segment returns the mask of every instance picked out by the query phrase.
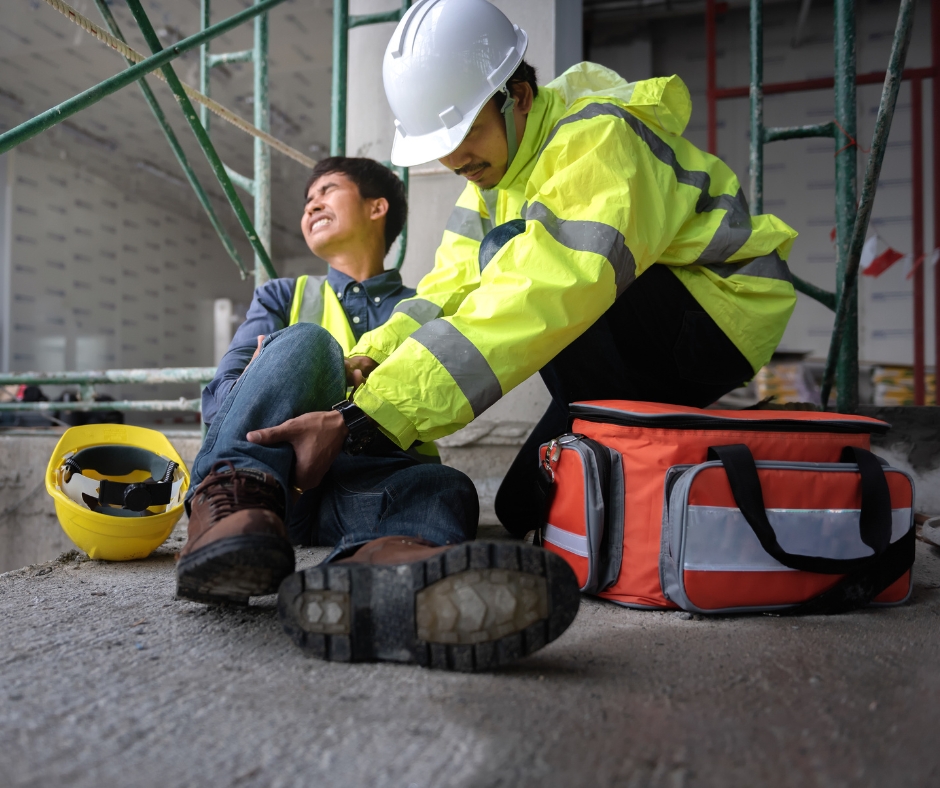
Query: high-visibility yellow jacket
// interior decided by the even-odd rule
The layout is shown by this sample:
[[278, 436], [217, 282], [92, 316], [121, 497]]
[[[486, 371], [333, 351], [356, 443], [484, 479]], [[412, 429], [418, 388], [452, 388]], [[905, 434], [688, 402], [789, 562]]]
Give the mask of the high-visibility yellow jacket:
[[[685, 84], [676, 76], [628, 83], [604, 67], [582, 62], [538, 91], [516, 159], [496, 188], [485, 192], [468, 183], [449, 220], [431, 272], [419, 284], [416, 297], [401, 301], [387, 324], [363, 336], [350, 355], [366, 355], [381, 363], [355, 395], [355, 401], [399, 445], [443, 436], [460, 428], [544, 365], [582, 333], [652, 264], [666, 264], [757, 370], [767, 362], [781, 338], [796, 300], [786, 262], [796, 231], [772, 215], [751, 216], [737, 177], [720, 159], [701, 151], [681, 136], [691, 115], [691, 100]], [[519, 217], [526, 221], [526, 231], [506, 243], [481, 272], [478, 260], [479, 242], [491, 227]]]
[[[340, 345], [347, 356], [355, 343], [355, 338], [347, 316], [332, 287], [328, 285], [327, 276], [312, 276], [304, 275], [297, 278], [291, 303], [289, 326], [299, 323], [315, 323], [327, 330]], [[440, 462], [439, 452], [434, 442], [428, 441], [410, 447], [409, 452], [421, 462]]]

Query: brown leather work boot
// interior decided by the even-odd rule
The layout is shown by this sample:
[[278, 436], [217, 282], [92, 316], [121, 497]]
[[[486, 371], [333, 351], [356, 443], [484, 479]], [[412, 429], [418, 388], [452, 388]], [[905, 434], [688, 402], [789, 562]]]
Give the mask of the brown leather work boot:
[[[177, 596], [204, 602], [233, 602], [247, 604], [249, 597], [275, 593], [281, 581], [295, 570], [294, 553], [283, 522], [285, 510], [283, 492], [272, 476], [253, 469], [236, 469], [229, 463], [219, 462], [196, 490], [191, 500], [187, 542], [180, 554], [177, 566]], [[217, 470], [227, 464], [227, 469]]]
[[352, 556], [295, 573], [282, 582], [278, 599], [278, 613], [285, 632], [310, 656], [335, 661], [385, 661], [411, 663], [433, 668], [466, 671], [493, 669], [530, 654], [555, 639], [573, 622], [579, 606], [580, 594], [576, 576], [564, 560], [553, 553], [517, 542], [474, 542], [440, 548], [416, 537], [382, 537], [363, 546]]

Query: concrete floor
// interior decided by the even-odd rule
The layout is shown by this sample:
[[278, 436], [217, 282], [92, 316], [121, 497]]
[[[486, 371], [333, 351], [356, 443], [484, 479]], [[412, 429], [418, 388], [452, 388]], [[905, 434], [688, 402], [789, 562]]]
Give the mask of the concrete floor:
[[[701, 620], [687, 614], [638, 612], [585, 598], [575, 623], [557, 642], [512, 668], [490, 675], [449, 674], [393, 665], [344, 665], [305, 659], [278, 629], [272, 596], [243, 609], [214, 608], [174, 600], [174, 553], [181, 541], [173, 539], [147, 560], [115, 565], [70, 557], [0, 575], [0, 784], [6, 786], [467, 786], [940, 786], [940, 551], [919, 542], [913, 601], [903, 608], [870, 610], [840, 617], [793, 620], [762, 616]], [[302, 550], [301, 566], [317, 562], [325, 550]]]

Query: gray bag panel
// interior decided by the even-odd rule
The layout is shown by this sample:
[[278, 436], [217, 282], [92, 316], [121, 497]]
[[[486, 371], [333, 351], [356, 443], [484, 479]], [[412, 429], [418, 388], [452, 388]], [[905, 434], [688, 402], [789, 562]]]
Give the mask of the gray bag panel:
[[[730, 565], [726, 569], [752, 563], [745, 571], [789, 571], [765, 553], [744, 519], [724, 514], [722, 525], [724, 533], [702, 534], [708, 527], [709, 507], [695, 507], [698, 511], [691, 513], [688, 501], [689, 492], [697, 474], [708, 468], [721, 467], [721, 462], [708, 462], [693, 466], [676, 466], [676, 474], [666, 476], [660, 575], [666, 597], [687, 611], [710, 615], [763, 612], [787, 609], [798, 603], [768, 606], [747, 606], [712, 609], [698, 608], [688, 597], [684, 584], [684, 573], [692, 551], [692, 559], [701, 562], [717, 557]], [[778, 529], [778, 537], [789, 552], [822, 553], [828, 557], [844, 557], [870, 550], [857, 539], [849, 539], [845, 536], [857, 536], [857, 516], [854, 510], [768, 510], [768, 517]], [[858, 467], [851, 463], [825, 463], [757, 461], [757, 469], [849, 473]], [[913, 508], [892, 509], [892, 543], [914, 528]], [[886, 466], [884, 471], [903, 474], [913, 486], [913, 479], [906, 471]], [[690, 541], [690, 525], [697, 530]], [[810, 512], [818, 518], [812, 522], [807, 516]], [[737, 555], [721, 554], [733, 549]]]
[[622, 563], [625, 520], [625, 487], [622, 457], [616, 450], [606, 447], [611, 461], [607, 511], [600, 572], [598, 582], [598, 591], [602, 591], [613, 585], [619, 579]]

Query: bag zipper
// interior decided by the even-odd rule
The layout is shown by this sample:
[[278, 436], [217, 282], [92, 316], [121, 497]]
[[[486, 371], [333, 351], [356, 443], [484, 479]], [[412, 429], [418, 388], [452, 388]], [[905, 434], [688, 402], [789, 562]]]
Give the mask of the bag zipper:
[[641, 414], [588, 405], [574, 404], [569, 407], [571, 416], [585, 421], [623, 426], [672, 429], [725, 430], [764, 432], [803, 432], [857, 434], [886, 434], [891, 426], [884, 422], [862, 422], [851, 420], [830, 419], [817, 421], [807, 421], [791, 419], [764, 419], [760, 420], [738, 419], [702, 414], [677, 413], [673, 414]]
[[587, 447], [595, 457], [601, 482], [602, 495], [605, 511], [609, 503], [609, 480], [611, 469], [611, 460], [606, 448], [598, 442], [579, 433], [568, 433], [551, 441], [542, 461], [542, 467], [554, 483], [555, 474], [554, 469], [560, 457], [562, 449], [568, 447], [573, 448], [573, 444], [580, 443]]

